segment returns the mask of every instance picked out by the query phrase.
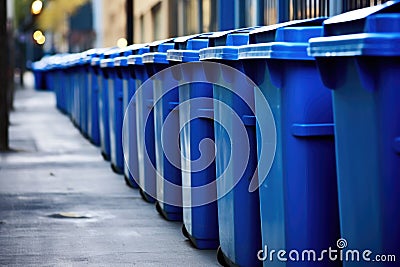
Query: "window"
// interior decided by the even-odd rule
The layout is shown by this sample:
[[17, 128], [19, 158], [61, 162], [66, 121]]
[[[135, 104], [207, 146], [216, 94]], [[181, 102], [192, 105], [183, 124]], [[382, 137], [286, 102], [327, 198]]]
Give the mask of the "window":
[[277, 1], [279, 0], [264, 0], [264, 24], [267, 25], [271, 25], [277, 23], [278, 19], [277, 18]]
[[161, 39], [162, 35], [161, 34], [162, 27], [161, 26], [161, 2], [157, 4], [151, 9], [153, 24], [153, 40], [157, 40]]
[[217, 30], [216, 27], [216, 20], [217, 16], [216, 12], [217, 8], [217, 1], [215, 0], [202, 0], [202, 28], [202, 32], [212, 32]]
[[140, 38], [142, 43], [146, 42], [145, 41], [145, 30], [144, 15], [141, 15], [140, 18]]

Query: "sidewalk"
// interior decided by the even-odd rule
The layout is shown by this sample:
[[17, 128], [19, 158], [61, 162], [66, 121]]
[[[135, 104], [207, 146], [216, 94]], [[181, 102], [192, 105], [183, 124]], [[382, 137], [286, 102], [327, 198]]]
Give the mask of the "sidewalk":
[[17, 90], [15, 102], [15, 111], [11, 114], [10, 145], [14, 152], [0, 154], [0, 265], [16, 265], [20, 266], [45, 265], [79, 266], [83, 265], [98, 266], [218, 266], [215, 251], [202, 251], [194, 249], [181, 233], [181, 223], [167, 222], [158, 215], [154, 206], [143, 201], [138, 192], [126, 186], [123, 177], [113, 173], [108, 162], [103, 160], [98, 149], [85, 140], [73, 126], [69, 119], [56, 110], [54, 95], [48, 92], [36, 92], [31, 89]]

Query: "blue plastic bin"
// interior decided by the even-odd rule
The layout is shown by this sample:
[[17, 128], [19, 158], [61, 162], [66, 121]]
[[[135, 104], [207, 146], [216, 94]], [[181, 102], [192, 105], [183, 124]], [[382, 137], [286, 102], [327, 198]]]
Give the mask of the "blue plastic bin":
[[[261, 247], [261, 234], [259, 200], [258, 190], [249, 193], [250, 181], [256, 176], [257, 158], [256, 133], [256, 127], [254, 115], [249, 105], [254, 105], [254, 94], [252, 90], [241, 95], [246, 95], [246, 102], [238, 96], [237, 92], [233, 92], [219, 85], [213, 85], [213, 98], [218, 101], [214, 103], [214, 128], [216, 148], [216, 165], [219, 229], [220, 247], [218, 251], [218, 259], [222, 264], [245, 266], [260, 266], [261, 262], [257, 258], [257, 253]], [[222, 32], [217, 33], [209, 38], [209, 48], [200, 49], [200, 59], [222, 63], [243, 72], [243, 67], [238, 58], [238, 47], [248, 44], [248, 32], [252, 29], [241, 29], [241, 30]], [[249, 145], [249, 157], [240, 180], [234, 182], [235, 170], [244, 155], [240, 148], [242, 142], [237, 135], [242, 132], [238, 130], [233, 114], [224, 111], [224, 105], [229, 106], [240, 119], [240, 124], [244, 125]], [[244, 81], [237, 77], [227, 77], [223, 70], [216, 73], [210, 73], [205, 69], [210, 81], [215, 80], [224, 80], [228, 84], [237, 84]], [[232, 160], [234, 168], [226, 169]], [[244, 87], [240, 85], [236, 87], [239, 91]], [[229, 191], [231, 184], [238, 183]], [[232, 135], [228, 137], [229, 131]]]
[[[161, 72], [170, 66], [167, 57], [167, 50], [174, 48], [173, 38], [168, 40], [160, 41], [150, 44], [150, 52], [143, 55], [143, 59], [149, 78], [158, 73], [158, 76], [152, 78], [153, 85], [154, 117], [154, 132], [156, 168], [156, 189], [157, 199], [156, 206], [161, 215], [168, 220], [177, 221], [182, 221], [182, 206], [181, 208], [182, 195], [181, 190], [173, 190], [166, 181], [181, 187], [182, 182], [180, 164], [180, 151], [178, 146], [179, 134], [179, 111], [175, 108], [179, 103], [179, 89], [176, 87], [166, 93], [167, 89], [166, 82], [174, 80], [170, 72]], [[165, 150], [169, 151], [168, 157], [165, 153]], [[167, 124], [166, 122], [167, 117], [170, 117]], [[176, 205], [168, 204], [170, 203], [177, 203]]]
[[35, 87], [36, 90], [42, 89], [46, 89], [45, 77], [46, 73], [45, 69], [46, 65], [43, 61], [43, 60], [40, 61], [32, 63], [32, 70], [34, 75]]
[[[269, 173], [259, 173], [259, 180], [263, 182], [259, 187], [263, 244], [263, 250], [266, 246], [270, 251], [274, 249], [296, 250], [300, 251], [314, 249], [318, 253], [335, 245], [340, 236], [335, 160], [334, 131], [331, 96], [320, 80], [315, 60], [307, 55], [308, 40], [313, 37], [321, 36], [323, 19], [302, 20], [262, 27], [250, 33], [250, 44], [239, 49], [239, 57], [243, 63], [246, 74], [255, 82], [262, 94], [256, 94], [256, 115], [260, 121], [265, 115], [263, 101], [267, 100], [274, 117], [277, 136], [275, 156]], [[272, 153], [265, 150], [268, 146], [265, 136], [275, 129], [265, 128], [258, 128], [257, 140], [258, 155]], [[304, 266], [304, 262], [290, 259], [285, 263], [269, 256], [266, 250], [264, 266]], [[306, 266], [340, 266], [340, 262], [331, 260], [327, 257], [319, 262], [308, 261]], [[260, 159], [259, 166], [268, 164], [265, 157]]]
[[[183, 220], [184, 224], [182, 230], [184, 234], [192, 243], [196, 248], [203, 249], [216, 249], [219, 245], [217, 200], [201, 206], [200, 200], [205, 199], [212, 198], [216, 199], [216, 186], [213, 192], [207, 191], [198, 192], [200, 187], [211, 183], [216, 180], [215, 173], [215, 162], [214, 160], [207, 166], [206, 160], [214, 157], [215, 153], [214, 149], [202, 149], [201, 154], [199, 149], [202, 141], [206, 139], [214, 141], [214, 130], [212, 93], [213, 89], [212, 85], [204, 82], [197, 82], [193, 83], [185, 84], [179, 86], [179, 116], [181, 133], [180, 137], [182, 176]], [[180, 70], [173, 72], [175, 80], [185, 83], [191, 82], [194, 80], [200, 80], [207, 81], [199, 63], [193, 64], [199, 61], [199, 50], [208, 46], [208, 38], [211, 34], [198, 34], [198, 35], [176, 38], [174, 49], [169, 50], [167, 54], [167, 58], [172, 64], [187, 63], [191, 62], [191, 66], [187, 66], [182, 68], [178, 65], [174, 68]], [[195, 101], [201, 98], [206, 98], [211, 101]], [[198, 162], [201, 156], [204, 161]]]
[[[386, 4], [343, 14], [324, 21], [324, 37], [310, 39], [310, 55], [316, 57], [322, 80], [326, 86], [332, 90], [334, 109], [336, 147], [337, 155], [336, 159], [338, 172], [339, 200], [342, 238], [346, 239], [349, 249], [372, 250], [371, 260], [376, 254], [395, 255], [399, 260], [400, 234], [400, 184], [399, 180], [400, 174], [400, 109], [398, 103], [400, 96], [399, 86], [400, 62], [400, 1], [390, 1]], [[395, 266], [396, 264], [374, 262], [367, 264], [373, 266]], [[361, 266], [356, 262], [345, 262], [343, 266]]]
[[133, 69], [128, 65], [128, 57], [133, 54], [137, 54], [140, 49], [145, 47], [145, 45], [131, 45], [122, 50], [121, 51], [122, 56], [114, 59], [114, 63], [118, 76], [122, 81], [123, 103], [123, 123], [128, 124], [125, 125], [122, 133], [123, 137], [123, 149], [125, 162], [124, 163], [124, 175], [126, 183], [133, 188], [137, 188], [139, 187], [134, 177], [138, 178], [138, 164], [137, 145], [136, 110], [136, 101], [131, 101], [136, 90], [137, 84]]
[[78, 66], [79, 62], [79, 57], [78, 59], [77, 54], [73, 54], [70, 60], [68, 68], [69, 68], [70, 72], [69, 71], [70, 78], [71, 84], [70, 82], [71, 90], [71, 120], [75, 127], [79, 128], [79, 115], [80, 117], [79, 110], [79, 70]]
[[80, 111], [79, 124], [80, 130], [81, 132], [84, 137], [88, 137], [87, 125], [88, 115], [88, 85], [89, 85], [88, 81], [87, 68], [89, 67], [89, 63], [86, 59], [86, 55], [82, 52], [80, 55], [78, 71], [79, 71], [78, 76], [79, 74], [79, 101]]
[[141, 59], [141, 55], [149, 51], [149, 48], [144, 45], [137, 45], [137, 46], [130, 48], [132, 55], [127, 56], [127, 66], [123, 67], [125, 74], [128, 73], [128, 80], [127, 89], [124, 85], [124, 120], [125, 126], [123, 134], [125, 138], [124, 144], [128, 147], [124, 147], [125, 167], [125, 174], [129, 185], [135, 188], [139, 188], [139, 154], [138, 150], [137, 117], [136, 111], [137, 107], [136, 91], [145, 80], [147, 80], [147, 76], [144, 73], [144, 66]]
[[105, 160], [111, 160], [110, 136], [109, 113], [109, 75], [105, 68], [112, 68], [113, 60], [109, 58], [105, 58], [104, 52], [100, 58], [100, 75], [98, 76], [99, 80], [99, 124], [100, 136], [101, 152]]
[[108, 103], [109, 113], [108, 117], [109, 121], [110, 150], [111, 158], [111, 166], [114, 172], [119, 174], [123, 174], [124, 168], [124, 163], [122, 147], [122, 132], [123, 110], [123, 101], [122, 80], [117, 74], [117, 70], [114, 65], [114, 60], [121, 55], [120, 49], [112, 49], [114, 50], [105, 53], [112, 59], [108, 63], [108, 67], [103, 69], [106, 73], [108, 80]]
[[[140, 192], [144, 200], [150, 203], [155, 203], [153, 196], [156, 196], [155, 159], [154, 136], [154, 113], [152, 109], [153, 105], [153, 90], [140, 90], [135, 93], [134, 98], [136, 105], [136, 126], [137, 136], [136, 134], [137, 144], [138, 168], [130, 167], [133, 177], [140, 187]], [[148, 52], [150, 48], [146, 47], [128, 57], [128, 62], [136, 80], [136, 89], [140, 88], [141, 85], [147, 81], [149, 77], [146, 68], [143, 63], [143, 54]], [[136, 178], [135, 172], [137, 172], [138, 178]]]
[[100, 76], [100, 66], [95, 62], [99, 62], [99, 58], [104, 49], [95, 49], [92, 54], [88, 55], [90, 61], [90, 65], [87, 71], [89, 85], [88, 86], [88, 133], [89, 139], [94, 145], [99, 146], [100, 144], [99, 113], [99, 80], [98, 76]]

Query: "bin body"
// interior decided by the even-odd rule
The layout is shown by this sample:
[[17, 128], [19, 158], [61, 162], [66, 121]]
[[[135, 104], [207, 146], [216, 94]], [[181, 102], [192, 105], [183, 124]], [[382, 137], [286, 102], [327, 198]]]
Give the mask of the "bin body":
[[[256, 112], [258, 119], [262, 120], [265, 113], [265, 99], [274, 116], [277, 139], [275, 155], [270, 171], [266, 173], [259, 173], [259, 178], [262, 182], [260, 186], [260, 200], [263, 246], [270, 249], [285, 248], [287, 252], [293, 250], [302, 251], [312, 248], [319, 252], [335, 244], [340, 237], [339, 217], [337, 199], [337, 184], [335, 163], [334, 132], [331, 97], [319, 77], [315, 61], [307, 55], [308, 40], [312, 37], [322, 35], [322, 25], [323, 19], [297, 21], [288, 27], [284, 24], [257, 30], [251, 34], [251, 39], [257, 43], [240, 48], [240, 56], [247, 74], [259, 88], [255, 90], [256, 100]], [[273, 129], [258, 128], [257, 139], [258, 155], [273, 152], [262, 150], [268, 146], [266, 138]], [[292, 261], [284, 262], [267, 258], [263, 266], [301, 266], [305, 263]], [[340, 266], [340, 261], [332, 262], [326, 257], [324, 261], [306, 263], [311, 266]], [[271, 36], [263, 40], [260, 35]], [[268, 163], [260, 161], [260, 166]], [[262, 94], [256, 93], [260, 90]]]
[[79, 100], [80, 98], [80, 114], [79, 123], [81, 132], [83, 136], [88, 137], [87, 125], [88, 117], [88, 88], [89, 82], [88, 84], [87, 66], [85, 61], [84, 63], [84, 59], [81, 59], [80, 62], [79, 73], [80, 85], [79, 90], [80, 88]]
[[113, 67], [106, 69], [109, 73], [108, 85], [108, 89], [109, 95], [108, 94], [109, 118], [110, 142], [111, 162], [113, 170], [122, 175], [124, 167], [124, 163], [122, 147], [122, 131], [123, 109], [123, 103], [122, 79], [117, 75], [117, 71], [114, 65]]
[[[153, 99], [153, 90], [139, 90], [135, 93], [136, 109], [136, 116], [138, 159], [138, 179], [137, 179], [141, 192], [142, 196], [147, 202], [154, 203], [155, 199], [151, 196], [156, 196], [155, 159], [154, 134], [154, 122]], [[138, 88], [149, 79], [148, 74], [142, 60], [142, 55], [135, 55], [135, 63], [132, 67], [135, 74], [137, 87]]]
[[[181, 157], [182, 175], [182, 185], [184, 189], [182, 191], [184, 232], [193, 244], [200, 249], [216, 249], [219, 245], [218, 216], [216, 186], [208, 190], [199, 191], [198, 189], [203, 186], [212, 184], [216, 180], [215, 160], [207, 161], [214, 158], [215, 152], [214, 147], [202, 147], [200, 153], [201, 142], [207, 139], [215, 143], [213, 118], [214, 114], [213, 107], [213, 89], [212, 85], [204, 82], [196, 82], [192, 83], [192, 81], [207, 81], [203, 70], [202, 63], [194, 63], [199, 61], [199, 49], [207, 47], [209, 34], [203, 34], [191, 39], [184, 38], [180, 44], [179, 38], [175, 39], [175, 50], [168, 50], [168, 58], [173, 64], [186, 63], [190, 62], [190, 66], [180, 68], [179, 65], [175, 67], [179, 70], [175, 79], [184, 83], [191, 82], [188, 84], [183, 84], [179, 86], [179, 116]], [[200, 200], [215, 199], [206, 204], [200, 203]], [[179, 45], [184, 48], [179, 49]]]
[[[126, 127], [122, 129], [122, 134], [123, 142], [122, 144], [124, 160], [123, 172], [126, 182], [133, 188], [138, 188], [138, 185], [131, 172], [138, 168], [137, 152], [136, 129], [136, 108], [135, 101], [131, 101], [136, 89], [136, 83], [135, 76], [128, 66], [128, 52], [123, 56], [119, 57], [114, 60], [118, 76], [121, 80], [122, 84], [122, 96], [123, 100], [122, 115], [122, 126]], [[123, 126], [124, 123], [128, 125]]]
[[146, 79], [146, 76], [139, 70], [144, 68], [141, 62], [141, 55], [146, 52], [148, 52], [148, 47], [142, 45], [132, 50], [132, 55], [126, 56], [126, 61], [121, 68], [121, 74], [123, 78], [123, 87], [124, 119], [124, 130], [124, 143], [126, 147], [124, 147], [125, 165], [124, 170], [127, 181], [132, 187], [137, 188], [139, 187], [139, 162], [137, 120], [137, 102], [136, 91]]
[[[175, 44], [166, 42], [167, 43], [156, 44], [153, 49], [158, 51], [144, 54], [143, 59], [149, 76], [158, 75], [152, 78], [153, 85], [154, 117], [154, 132], [156, 168], [156, 182], [157, 206], [158, 211], [168, 220], [178, 221], [182, 221], [182, 194], [181, 190], [174, 190], [168, 183], [181, 186], [182, 182], [180, 166], [179, 133], [179, 111], [175, 108], [179, 103], [179, 91], [178, 87], [168, 88], [168, 81], [173, 79], [171, 72], [161, 72], [170, 66], [167, 60], [167, 50], [173, 48]], [[168, 121], [165, 120], [169, 117]]]
[[101, 74], [98, 72], [100, 71], [98, 66], [91, 65], [88, 70], [88, 110], [88, 135], [91, 142], [96, 146], [100, 145], [99, 121], [99, 79], [96, 77]]
[[[400, 37], [398, 2], [390, 2], [374, 9], [368, 8], [353, 14], [352, 21], [347, 21], [345, 14], [328, 20], [324, 26], [325, 37], [310, 40], [310, 54], [316, 57], [321, 77], [325, 85], [332, 90], [334, 110], [338, 176], [341, 234], [351, 246], [363, 250], [367, 249], [379, 253], [399, 256], [400, 234], [398, 223], [400, 215], [399, 202], [399, 187], [400, 168], [399, 143], [400, 127], [398, 122], [400, 118], [400, 111], [396, 102], [399, 97], [398, 84], [398, 76], [400, 69], [400, 54], [398, 48]], [[343, 266], [358, 266], [356, 262], [345, 262]], [[374, 262], [372, 266], [386, 266], [385, 263]], [[348, 32], [343, 30], [344, 24], [349, 24], [346, 28]]]
[[100, 69], [100, 74], [102, 74], [98, 76], [100, 86], [99, 87], [99, 124], [100, 136], [101, 152], [105, 160], [111, 160], [110, 139], [109, 113], [109, 75], [105, 69], [106, 66], [102, 65]]
[[[258, 190], [249, 193], [250, 181], [256, 176], [257, 158], [256, 127], [253, 113], [248, 105], [254, 105], [254, 91], [246, 92], [240, 94], [247, 97], [246, 102], [235, 92], [219, 85], [213, 85], [213, 96], [216, 101], [214, 105], [214, 131], [216, 147], [216, 156], [215, 161], [216, 167], [218, 207], [218, 215], [220, 247], [224, 257], [224, 261], [241, 266], [260, 266], [262, 262], [257, 259], [257, 253], [261, 247], [261, 236], [259, 202]], [[226, 39], [226, 46], [220, 47], [211, 47], [200, 50], [200, 59], [205, 60], [210, 60], [230, 66], [243, 73], [243, 66], [238, 60], [238, 46], [248, 44], [248, 33], [230, 33]], [[242, 161], [244, 147], [238, 127], [244, 125], [248, 141], [249, 157], [242, 176], [233, 189], [229, 190], [236, 181], [232, 180], [236, 173], [241, 173], [243, 167], [238, 163]], [[242, 85], [244, 81], [238, 76], [229, 77], [225, 76], [223, 70], [213, 74], [218, 76], [218, 80], [224, 80], [228, 84], [234, 84], [238, 91], [247, 87]], [[231, 108], [233, 112], [228, 112], [224, 109], [225, 105]], [[234, 120], [234, 113], [240, 118], [239, 122]], [[233, 167], [228, 169], [229, 160], [233, 162]]]

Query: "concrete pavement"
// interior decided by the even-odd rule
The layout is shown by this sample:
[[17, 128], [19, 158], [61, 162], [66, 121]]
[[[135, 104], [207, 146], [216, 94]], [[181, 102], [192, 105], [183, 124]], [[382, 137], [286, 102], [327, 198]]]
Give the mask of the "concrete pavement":
[[15, 110], [11, 115], [10, 135], [12, 152], [0, 154], [0, 265], [29, 266], [79, 266], [83, 265], [96, 266], [218, 266], [215, 251], [201, 251], [193, 248], [181, 233], [181, 223], [166, 222], [158, 214], [153, 205], [143, 202], [138, 191], [127, 188], [122, 177], [111, 172], [110, 164], [102, 159], [99, 150], [83, 138], [67, 117], [56, 110], [54, 95], [48, 92], [36, 92], [31, 89], [24, 89], [16, 92]]

